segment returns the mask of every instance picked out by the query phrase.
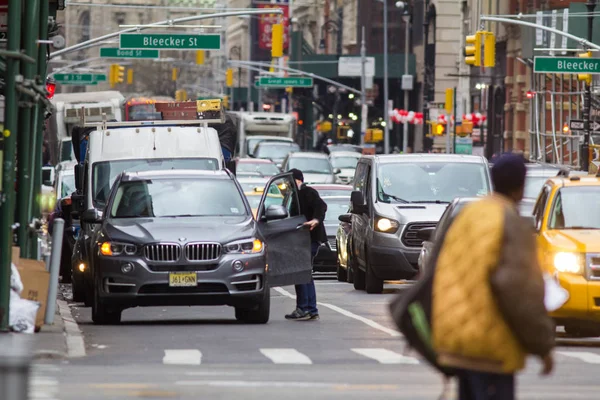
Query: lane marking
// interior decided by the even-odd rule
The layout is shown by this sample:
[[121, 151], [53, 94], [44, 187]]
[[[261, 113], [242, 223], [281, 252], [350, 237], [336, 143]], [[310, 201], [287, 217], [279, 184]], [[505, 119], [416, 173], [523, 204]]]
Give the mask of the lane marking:
[[228, 372], [206, 371], [192, 371], [190, 372], [185, 372], [185, 375], [190, 376], [242, 376], [245, 374], [241, 372]]
[[171, 349], [169, 350], [164, 350], [165, 354], [163, 358], [163, 364], [176, 365], [201, 365], [202, 354], [199, 350], [193, 349]]
[[365, 357], [370, 358], [377, 361], [382, 364], [419, 364], [419, 362], [416, 358], [412, 357], [408, 357], [398, 353], [386, 349], [380, 348], [353, 348], [352, 351]]
[[590, 352], [580, 352], [562, 351], [558, 351], [555, 353], [566, 356], [579, 359], [587, 363], [594, 364], [600, 364], [600, 355]]
[[303, 354], [292, 348], [264, 348], [259, 351], [268, 358], [272, 360], [276, 364], [312, 364], [310, 358]]
[[[317, 302], [318, 305], [328, 308], [345, 316], [359, 321], [373, 328], [383, 332], [393, 337], [399, 337], [403, 336], [400, 333], [393, 329], [388, 328], [374, 321], [369, 319], [353, 313], [335, 305], [327, 303]], [[285, 289], [278, 287], [274, 288], [274, 290], [281, 294], [295, 300], [296, 297]]]
[[63, 320], [66, 337], [67, 355], [72, 358], [83, 357], [86, 355], [84, 339], [81, 331], [77, 323], [72, 314], [72, 311], [67, 302], [63, 300], [57, 300], [58, 307], [60, 316]]
[[[321, 388], [341, 390], [346, 389], [373, 390], [399, 390], [404, 387], [400, 385], [386, 384], [381, 385], [375, 384], [371, 385], [365, 384], [330, 383], [314, 382], [274, 381], [224, 381], [176, 381], [174, 384], [184, 386], [202, 386], [225, 387], [244, 387], [263, 388], [267, 387], [272, 388]], [[439, 393], [439, 389], [435, 387], [436, 393]]]

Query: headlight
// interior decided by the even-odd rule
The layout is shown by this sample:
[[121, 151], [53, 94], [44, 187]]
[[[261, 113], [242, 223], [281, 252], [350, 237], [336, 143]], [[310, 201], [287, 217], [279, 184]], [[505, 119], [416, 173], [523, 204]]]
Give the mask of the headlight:
[[390, 233], [394, 233], [398, 230], [399, 226], [399, 224], [397, 221], [383, 217], [379, 217], [376, 219], [375, 226], [375, 230], [379, 232]]
[[581, 274], [583, 272], [584, 262], [583, 256], [581, 254], [566, 252], [560, 252], [555, 254], [554, 259], [554, 266], [557, 271], [565, 273]]
[[262, 241], [258, 239], [246, 239], [229, 243], [224, 246], [224, 253], [244, 254], [253, 254], [260, 253], [264, 250], [264, 245]]
[[135, 255], [137, 252], [137, 246], [132, 244], [112, 242], [103, 242], [100, 246], [100, 254], [107, 256], [117, 256], [125, 254], [126, 255]]

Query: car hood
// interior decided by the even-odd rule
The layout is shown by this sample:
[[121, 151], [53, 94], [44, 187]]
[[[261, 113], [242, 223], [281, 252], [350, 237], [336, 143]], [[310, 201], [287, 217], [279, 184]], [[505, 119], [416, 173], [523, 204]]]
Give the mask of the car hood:
[[412, 204], [397, 204], [399, 203], [389, 204], [377, 202], [376, 211], [379, 215], [395, 219], [402, 225], [414, 222], [432, 222], [437, 223], [446, 209], [447, 204], [426, 203]]
[[303, 173], [304, 178], [304, 182], [308, 184], [313, 183], [313, 184], [318, 183], [333, 183], [334, 180], [333, 175], [329, 174], [307, 173]]
[[545, 231], [543, 234], [554, 251], [564, 251], [582, 253], [590, 252], [592, 253], [596, 253], [600, 252], [600, 229], [583, 229], [579, 230], [553, 230]]
[[161, 241], [182, 243], [202, 241], [225, 243], [242, 238], [249, 238], [255, 236], [255, 221], [249, 216], [241, 216], [237, 217], [193, 217], [121, 219], [112, 219], [105, 222], [104, 229], [110, 240], [138, 243], [160, 242]]

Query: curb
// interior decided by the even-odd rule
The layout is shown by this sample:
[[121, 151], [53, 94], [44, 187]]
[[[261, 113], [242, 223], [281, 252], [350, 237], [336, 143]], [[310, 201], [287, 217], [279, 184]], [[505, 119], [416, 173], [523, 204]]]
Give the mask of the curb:
[[81, 331], [78, 326], [78, 325], [73, 316], [71, 310], [66, 301], [62, 300], [57, 300], [57, 303], [60, 316], [64, 323], [65, 339], [66, 337], [67, 355], [70, 358], [76, 358], [83, 357], [86, 355], [84, 339]]

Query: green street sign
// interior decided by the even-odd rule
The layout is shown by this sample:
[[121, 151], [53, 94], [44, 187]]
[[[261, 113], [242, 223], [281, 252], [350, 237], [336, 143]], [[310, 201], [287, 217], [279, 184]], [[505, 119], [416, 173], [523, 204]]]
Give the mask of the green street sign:
[[185, 50], [219, 50], [221, 47], [221, 34], [215, 34], [195, 35], [191, 34], [121, 34], [119, 38], [119, 49], [130, 49]]
[[56, 82], [60, 84], [86, 85], [94, 85], [100, 82], [108, 80], [105, 74], [95, 74], [87, 73], [83, 74], [71, 73], [66, 74], [55, 74], [53, 77]]
[[151, 59], [155, 59], [159, 58], [159, 50], [129, 50], [114, 48], [100, 48], [100, 58], [128, 58]]
[[297, 87], [313, 87], [313, 78], [283, 77], [260, 77], [258, 83], [258, 87], [274, 88]]
[[534, 57], [534, 73], [549, 73], [572, 74], [600, 74], [600, 59], [592, 58], [566, 57], [551, 57], [542, 56], [538, 57]]

